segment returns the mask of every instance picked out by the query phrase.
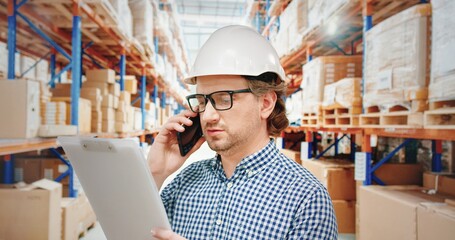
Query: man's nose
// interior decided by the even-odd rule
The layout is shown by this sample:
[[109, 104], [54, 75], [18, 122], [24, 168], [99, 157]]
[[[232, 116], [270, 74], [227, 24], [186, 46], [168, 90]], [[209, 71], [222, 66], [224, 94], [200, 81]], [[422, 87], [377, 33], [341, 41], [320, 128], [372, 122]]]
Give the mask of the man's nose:
[[211, 101], [209, 100], [206, 105], [205, 108], [204, 112], [201, 113], [201, 119], [206, 122], [214, 122], [218, 121], [219, 117], [219, 113], [218, 112], [213, 106]]

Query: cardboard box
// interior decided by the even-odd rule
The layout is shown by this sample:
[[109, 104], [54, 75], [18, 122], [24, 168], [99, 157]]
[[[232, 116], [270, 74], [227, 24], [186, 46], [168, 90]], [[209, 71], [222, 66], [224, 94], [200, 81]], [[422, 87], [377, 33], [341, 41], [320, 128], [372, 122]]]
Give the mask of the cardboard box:
[[120, 84], [116, 82], [113, 84], [109, 84], [109, 94], [111, 94], [117, 97], [121, 96], [120, 95]]
[[68, 136], [77, 135], [78, 131], [78, 130], [77, 126], [73, 125], [40, 125], [38, 135], [40, 137], [49, 137]]
[[113, 103], [113, 107], [114, 109], [118, 109], [119, 107], [119, 97], [115, 96], [114, 95], [113, 101], [114, 99]]
[[115, 120], [103, 120], [102, 123], [102, 132], [110, 133], [114, 133], [115, 131]]
[[291, 159], [300, 164], [302, 164], [302, 162], [300, 158], [300, 152], [298, 151], [296, 151], [288, 149], [280, 149], [281, 152], [287, 157]]
[[42, 179], [27, 186], [21, 189], [7, 188], [0, 188], [0, 238], [4, 239], [43, 240], [61, 240], [61, 211], [60, 206], [61, 202], [62, 190], [61, 184], [44, 179]]
[[94, 69], [86, 71], [86, 74], [87, 82], [94, 82], [111, 83], [115, 83], [115, 71], [111, 69]]
[[[42, 178], [50, 180], [54, 180], [62, 174], [68, 170], [68, 166], [66, 165], [58, 159], [52, 158], [43, 158], [45, 159], [41, 159], [41, 170], [40, 168], [41, 176]], [[69, 175], [61, 180], [61, 184], [66, 185], [70, 184], [69, 183]]]
[[339, 160], [302, 160], [302, 166], [309, 170], [327, 189], [332, 200], [356, 200], [356, 184], [354, 178], [354, 165], [350, 162]]
[[117, 122], [126, 123], [128, 120], [128, 115], [126, 111], [116, 111], [115, 114], [115, 121]]
[[87, 87], [83, 87], [82, 89], [81, 87], [80, 97], [90, 100], [92, 102], [92, 106], [95, 103], [101, 102], [102, 101], [102, 97], [101, 90], [98, 88]]
[[417, 209], [417, 222], [418, 240], [431, 240], [435, 239], [442, 240], [450, 240], [454, 238], [455, 234], [455, 207], [449, 205], [445, 203], [421, 203]]
[[0, 119], [0, 138], [32, 138], [37, 136], [40, 123], [40, 106], [39, 101], [40, 91], [38, 82], [23, 80], [12, 80], [8, 81], [0, 81], [0, 108], [3, 116]]
[[91, 226], [96, 223], [96, 217], [85, 195], [81, 194], [76, 198], [63, 198], [61, 203], [62, 215], [62, 240], [79, 240], [79, 235], [83, 233]]
[[116, 114], [114, 109], [113, 108], [109, 108], [103, 107], [102, 110], [102, 120], [105, 121], [107, 120], [111, 121], [115, 121]]
[[98, 88], [100, 91], [102, 96], [109, 94], [109, 84], [104, 82], [90, 82], [86, 81], [88, 82], [83, 83], [83, 89], [88, 88]]
[[355, 211], [356, 201], [334, 200], [332, 201], [337, 221], [338, 228], [338, 232], [341, 233], [355, 233], [356, 231], [356, 218], [355, 220], [356, 213]]
[[41, 179], [41, 158], [22, 158], [16, 157], [14, 160], [14, 181], [16, 182], [20, 182], [22, 181], [26, 183], [31, 183], [37, 181]]
[[[83, 98], [79, 98], [78, 117], [78, 127], [79, 133], [90, 133], [91, 127], [91, 102], [88, 100]], [[65, 102], [67, 106], [66, 108], [67, 110], [66, 124], [71, 126], [71, 101], [72, 101], [71, 97], [54, 97], [50, 100], [52, 101], [59, 102]]]
[[455, 196], [455, 174], [434, 173], [430, 172], [425, 172], [423, 175], [423, 186], [427, 188], [436, 190], [436, 192], [450, 195]]
[[374, 240], [379, 239], [391, 239], [414, 240], [418, 239], [418, 222], [417, 224], [418, 215], [417, 210], [421, 203], [428, 202], [438, 203], [444, 202], [445, 197], [440, 195], [429, 195], [422, 192], [424, 188], [416, 186], [391, 186], [387, 187], [379, 186], [363, 186], [359, 188], [360, 192], [359, 207], [360, 235], [362, 239]]
[[113, 108], [114, 106], [114, 96], [111, 94], [106, 94], [108, 95], [104, 95], [103, 97], [101, 106], [105, 108]]
[[128, 124], [123, 122], [115, 122], [115, 132], [120, 133], [125, 133], [129, 131], [130, 131]]
[[123, 101], [129, 104], [131, 103], [131, 93], [126, 91], [122, 91], [120, 94], [120, 101]]
[[135, 77], [136, 76], [125, 76], [125, 85], [124, 87], [125, 91], [126, 91], [132, 94], [136, 94], [137, 92], [137, 81]]
[[423, 166], [419, 164], [412, 164], [392, 163], [384, 164], [375, 171], [375, 175], [380, 179], [387, 185], [417, 185], [422, 186], [422, 180]]

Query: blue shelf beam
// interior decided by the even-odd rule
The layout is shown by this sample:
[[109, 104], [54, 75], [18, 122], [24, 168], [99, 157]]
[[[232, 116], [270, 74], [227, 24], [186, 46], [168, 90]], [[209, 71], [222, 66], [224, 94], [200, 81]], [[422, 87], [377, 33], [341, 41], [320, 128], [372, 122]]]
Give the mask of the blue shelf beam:
[[[71, 101], [71, 124], [78, 126], [79, 110], [79, 102], [81, 81], [82, 65], [82, 54], [81, 31], [81, 22], [80, 9], [78, 5], [73, 8], [73, 17], [72, 40], [72, 72]], [[72, 3], [76, 5], [78, 3]]]
[[8, 79], [10, 80], [14, 80], [15, 78], [15, 63], [16, 43], [16, 27], [17, 23], [16, 12], [16, 0], [8, 0], [8, 54]]
[[335, 140], [335, 142], [333, 143], [323, 151], [315, 157], [315, 159], [319, 159], [327, 152], [333, 147], [335, 148], [335, 155], [339, 154], [338, 153], [338, 147], [339, 141], [343, 139], [343, 138], [347, 136], [346, 134], [343, 134], [343, 136], [339, 138], [336, 137]]
[[145, 108], [146, 82], [146, 70], [144, 65], [142, 72], [141, 83], [141, 104], [140, 104], [142, 116], [141, 126], [142, 130], [145, 130]]
[[391, 159], [394, 155], [409, 143], [413, 139], [405, 139], [403, 143], [402, 143], [385, 157], [373, 166], [371, 165], [371, 153], [366, 153], [370, 156], [368, 159], [367, 157], [366, 166], [366, 176], [365, 185], [371, 185], [373, 180], [379, 184], [385, 185], [379, 178], [375, 177], [372, 176], [374, 176], [374, 172], [385, 163]]
[[57, 177], [58, 178], [54, 179], [55, 181], [60, 182], [62, 181], [62, 179], [68, 176], [69, 178], [69, 197], [73, 198], [77, 197], [78, 194], [76, 189], [74, 189], [74, 171], [69, 161], [64, 158], [55, 148], [50, 148], [49, 150], [63, 163], [68, 167], [68, 169]]
[[51, 50], [50, 65], [50, 71], [51, 77], [50, 86], [51, 88], [55, 88], [55, 79], [57, 79], [56, 76], [56, 51], [53, 47]]
[[120, 90], [123, 91], [124, 91], [125, 86], [125, 82], [126, 64], [126, 56], [125, 49], [122, 49], [119, 66], [120, 70]]
[[442, 141], [440, 140], [432, 140], [432, 172], [441, 172], [442, 170]]
[[6, 184], [13, 184], [14, 182], [14, 155], [6, 155], [4, 156], [3, 165], [4, 169], [3, 170], [3, 183]]

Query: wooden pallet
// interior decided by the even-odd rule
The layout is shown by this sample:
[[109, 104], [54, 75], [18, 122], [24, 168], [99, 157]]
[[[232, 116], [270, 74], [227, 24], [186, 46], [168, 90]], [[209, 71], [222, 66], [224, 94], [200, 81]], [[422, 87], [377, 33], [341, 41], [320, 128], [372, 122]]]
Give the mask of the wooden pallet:
[[324, 109], [323, 112], [323, 126], [326, 127], [354, 127], [359, 125], [359, 115], [362, 111], [362, 107], [357, 107], [343, 108], [339, 107], [339, 108]]
[[322, 116], [322, 114], [320, 110], [317, 111], [319, 112], [304, 112], [302, 118], [302, 126], [313, 127], [318, 127], [322, 126], [323, 121]]
[[423, 112], [415, 112], [415, 113], [408, 111], [395, 111], [397, 112], [381, 113], [368, 113], [360, 115], [360, 126], [370, 128], [423, 128]]
[[443, 101], [430, 101], [429, 105], [429, 109], [432, 110], [434, 110], [446, 108], [454, 108], [455, 106], [455, 100], [447, 100]]
[[449, 108], [442, 108], [433, 110], [425, 111], [424, 116], [424, 128], [435, 129], [455, 129], [455, 107], [451, 107]]

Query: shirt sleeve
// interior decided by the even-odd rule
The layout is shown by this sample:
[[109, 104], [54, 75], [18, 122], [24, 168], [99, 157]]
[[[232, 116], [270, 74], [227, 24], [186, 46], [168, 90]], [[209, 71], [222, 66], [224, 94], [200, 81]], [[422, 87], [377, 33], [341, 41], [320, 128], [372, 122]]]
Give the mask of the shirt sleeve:
[[176, 197], [178, 189], [179, 189], [180, 181], [181, 176], [179, 174], [162, 190], [161, 194], [161, 198], [168, 217], [170, 223], [172, 226], [172, 223], [176, 201]]
[[324, 189], [317, 189], [308, 199], [304, 199], [293, 222], [292, 226], [287, 239], [337, 239], [338, 235], [337, 224], [332, 202], [326, 190]]

